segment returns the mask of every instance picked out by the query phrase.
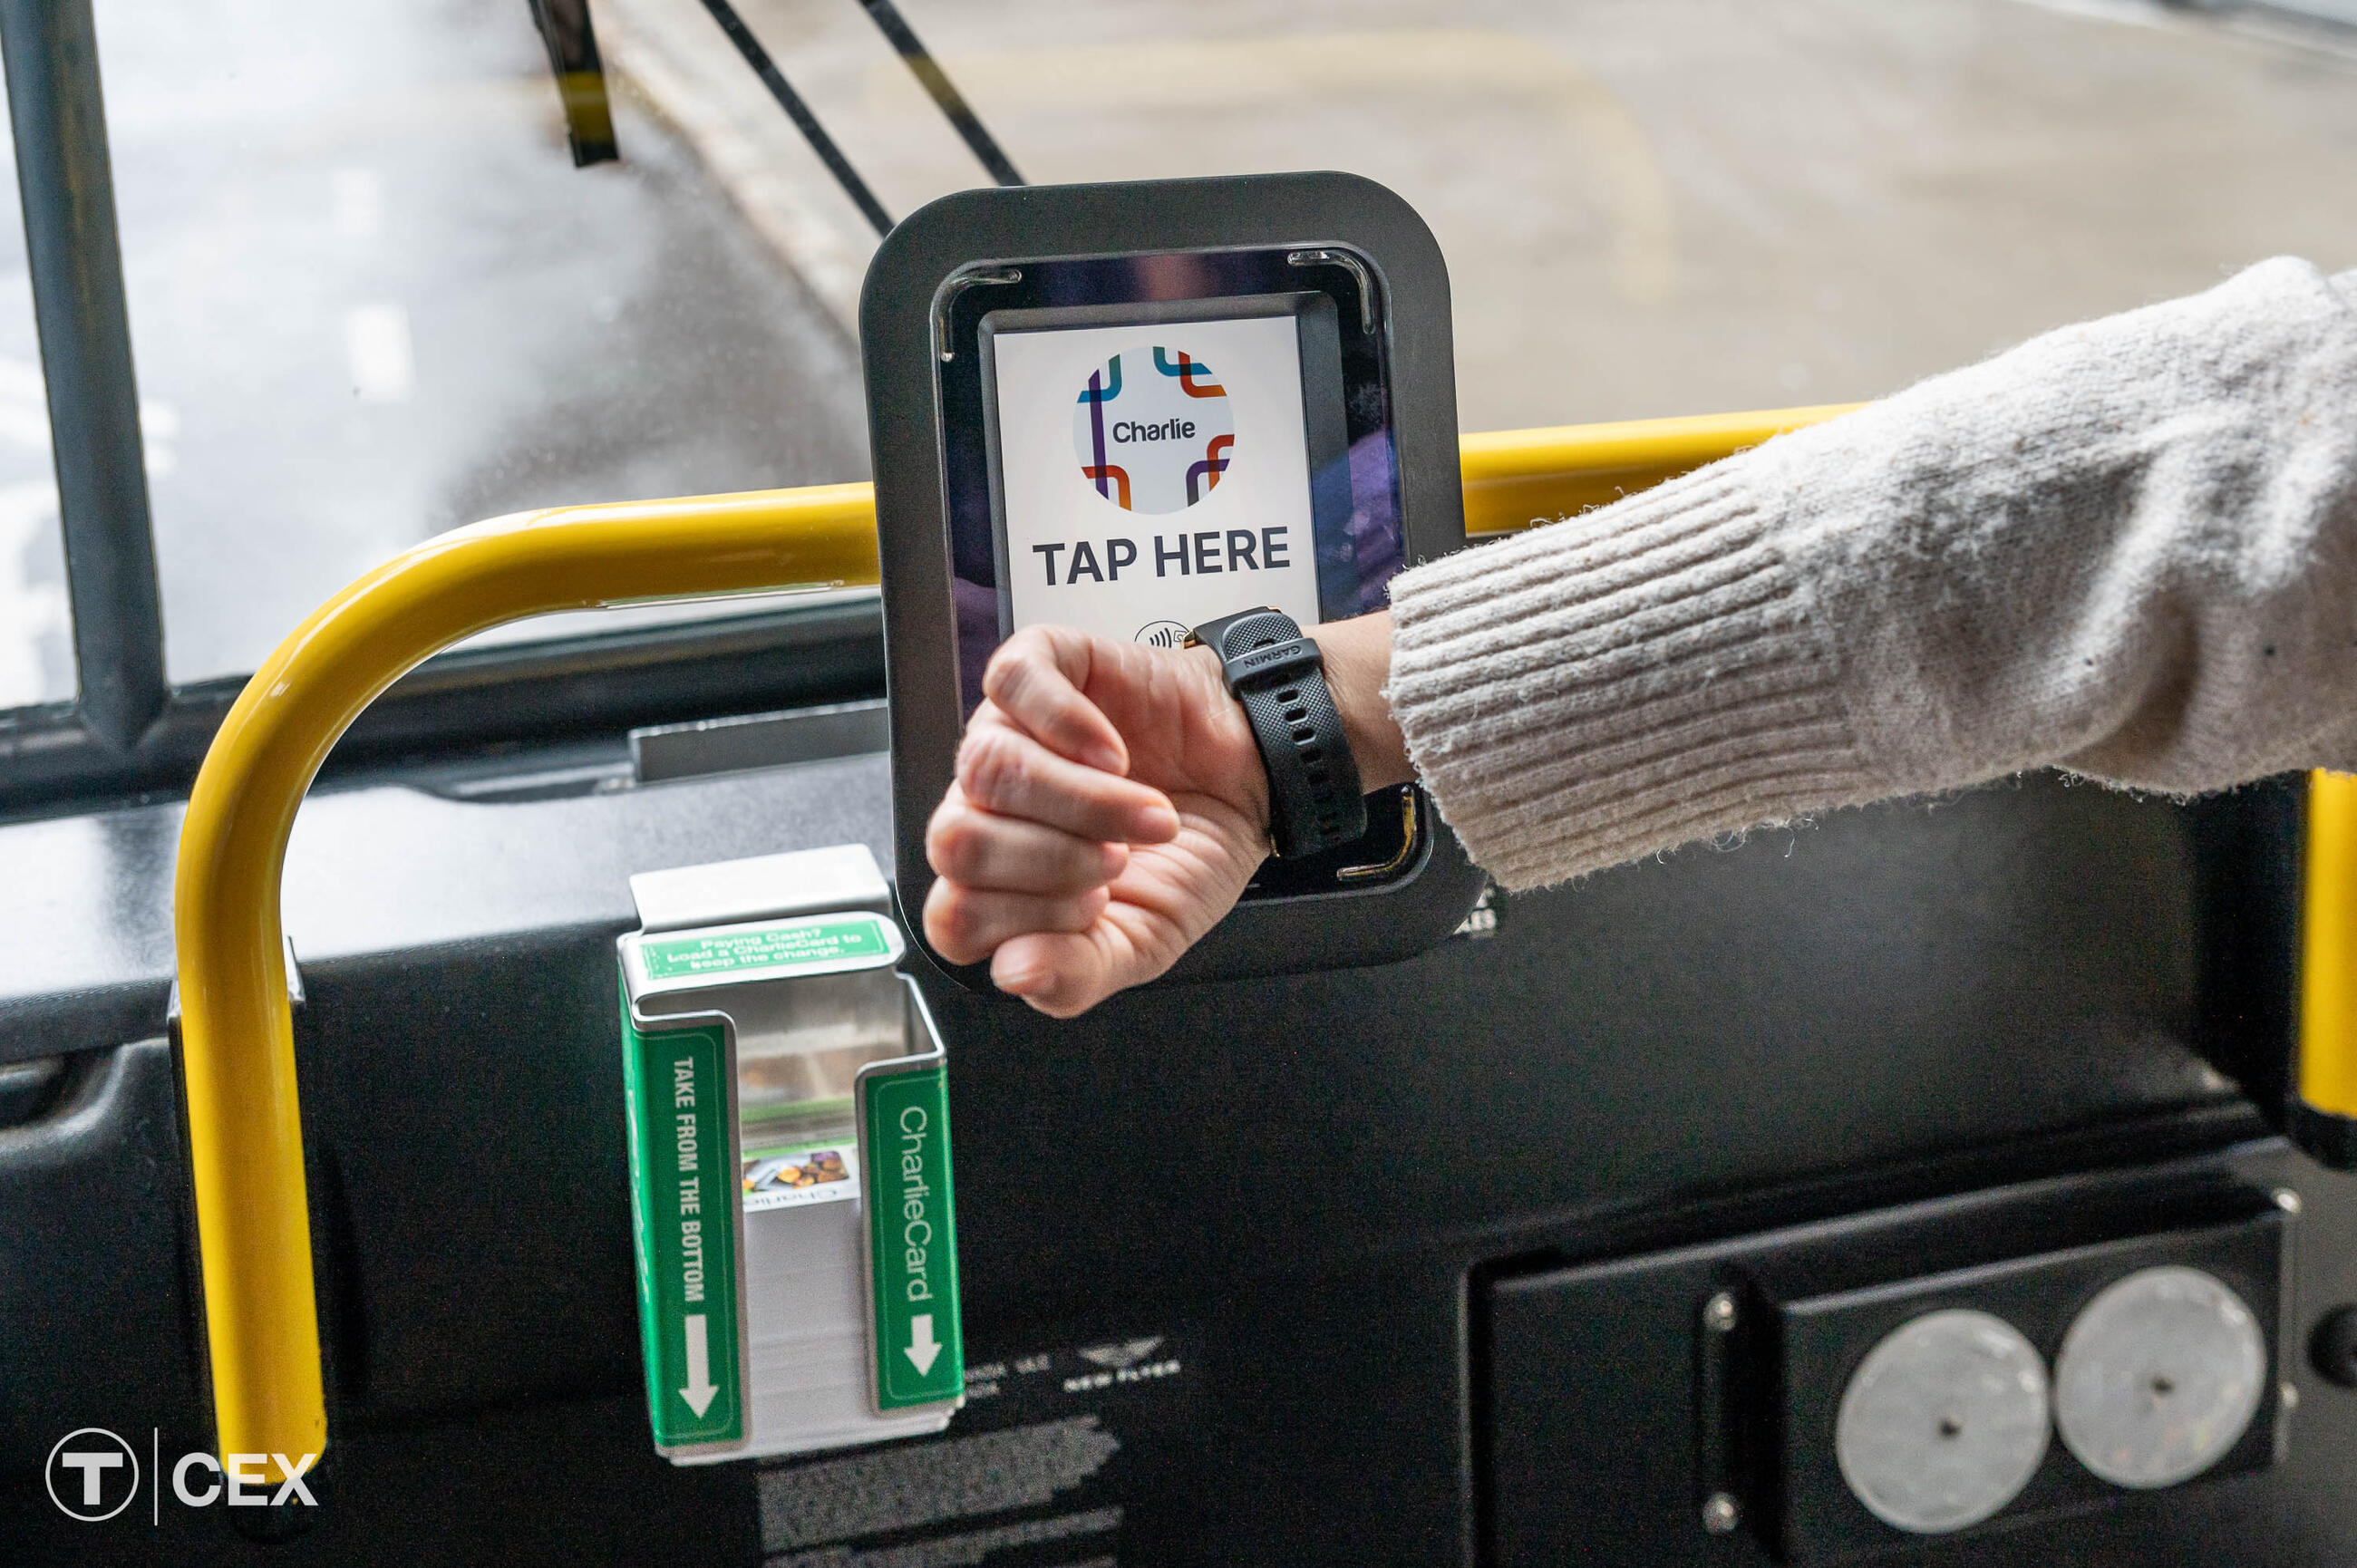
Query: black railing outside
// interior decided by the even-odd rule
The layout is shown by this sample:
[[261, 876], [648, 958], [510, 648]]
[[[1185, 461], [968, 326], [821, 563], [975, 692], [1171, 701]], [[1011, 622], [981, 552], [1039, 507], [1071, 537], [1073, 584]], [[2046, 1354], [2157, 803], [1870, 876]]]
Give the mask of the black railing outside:
[[[31, 287], [50, 415], [80, 694], [70, 714], [49, 716], [104, 756], [130, 758], [167, 704], [162, 618], [92, 13], [89, 0], [0, 0], [0, 46], [14, 133]], [[0, 762], [0, 786], [11, 770]]]

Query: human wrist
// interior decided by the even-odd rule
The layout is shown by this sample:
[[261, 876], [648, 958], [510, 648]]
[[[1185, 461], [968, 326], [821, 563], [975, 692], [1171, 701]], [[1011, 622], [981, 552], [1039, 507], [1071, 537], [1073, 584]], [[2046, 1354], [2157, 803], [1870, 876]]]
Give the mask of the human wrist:
[[1385, 611], [1321, 625], [1308, 633], [1320, 647], [1327, 682], [1364, 789], [1370, 791], [1414, 780], [1415, 776], [1384, 692], [1391, 662], [1391, 617]]

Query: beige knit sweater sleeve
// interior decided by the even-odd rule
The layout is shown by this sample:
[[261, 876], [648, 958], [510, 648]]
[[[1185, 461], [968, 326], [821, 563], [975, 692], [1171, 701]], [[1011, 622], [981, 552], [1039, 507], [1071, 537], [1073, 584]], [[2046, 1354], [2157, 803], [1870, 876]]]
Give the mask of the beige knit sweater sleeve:
[[1510, 888], [1551, 883], [1681, 844], [1890, 796], [1948, 789], [2050, 764], [2115, 785], [2191, 794], [2300, 767], [2357, 767], [2357, 272], [2329, 280], [2305, 263], [2278, 258], [2201, 295], [2054, 332], [1824, 425], [1795, 433], [1609, 507], [1406, 571], [1394, 581], [1391, 702], [1419, 773], [1476, 859]]

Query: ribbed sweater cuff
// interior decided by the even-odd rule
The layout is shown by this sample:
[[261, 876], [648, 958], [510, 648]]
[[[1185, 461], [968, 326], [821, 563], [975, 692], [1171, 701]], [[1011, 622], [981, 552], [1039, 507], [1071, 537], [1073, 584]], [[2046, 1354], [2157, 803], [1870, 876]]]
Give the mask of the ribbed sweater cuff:
[[1690, 842], [1888, 793], [1869, 774], [1842, 709], [1834, 654], [1811, 624], [1806, 596], [1770, 540], [1766, 509], [1744, 481], [1749, 466], [1741, 456], [1582, 516], [1403, 572], [1393, 584], [1394, 642], [1388, 698], [1419, 775], [1476, 861], [1511, 889], [1554, 883]]

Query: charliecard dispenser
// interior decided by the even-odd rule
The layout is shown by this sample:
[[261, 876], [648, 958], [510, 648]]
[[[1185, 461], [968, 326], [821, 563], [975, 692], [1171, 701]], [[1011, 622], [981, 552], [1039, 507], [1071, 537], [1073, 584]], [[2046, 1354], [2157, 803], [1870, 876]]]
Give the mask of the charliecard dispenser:
[[680, 1464], [802, 1452], [941, 1430], [963, 1397], [944, 1051], [916, 986], [894, 968], [907, 951], [882, 875], [866, 847], [852, 845], [633, 876], [641, 929], [619, 940], [633, 1207], [648, 1401], [657, 1449]]

